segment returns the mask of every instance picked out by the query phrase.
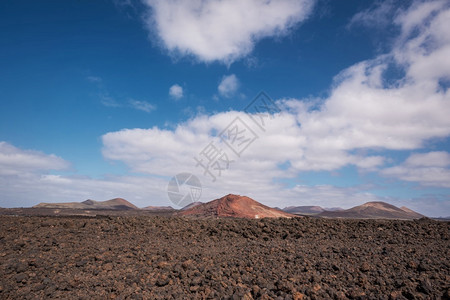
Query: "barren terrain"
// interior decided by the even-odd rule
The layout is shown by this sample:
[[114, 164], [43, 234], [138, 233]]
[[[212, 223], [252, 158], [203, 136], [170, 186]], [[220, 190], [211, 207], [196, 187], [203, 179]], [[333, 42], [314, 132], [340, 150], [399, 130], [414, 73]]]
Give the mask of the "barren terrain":
[[449, 235], [450, 223], [422, 219], [413, 221], [321, 219], [312, 218], [270, 219], [242, 219], [220, 218], [199, 219], [151, 216], [107, 216], [87, 217], [0, 216], [0, 299], [78, 298], [83, 299], [103, 298], [132, 299], [175, 298], [286, 299], [448, 299], [450, 295], [450, 246]]

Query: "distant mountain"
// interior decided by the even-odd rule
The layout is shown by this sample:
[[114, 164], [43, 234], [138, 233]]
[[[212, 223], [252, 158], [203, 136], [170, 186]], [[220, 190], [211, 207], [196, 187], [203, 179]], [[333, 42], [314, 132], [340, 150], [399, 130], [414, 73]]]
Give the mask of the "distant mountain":
[[208, 217], [224, 217], [247, 218], [263, 218], [294, 217], [296, 216], [264, 205], [248, 197], [230, 194], [221, 198], [205, 203], [203, 203], [179, 212], [178, 215], [185, 216]]
[[89, 199], [82, 202], [53, 203], [41, 203], [37, 205], [33, 206], [33, 208], [42, 208], [63, 209], [65, 208], [70, 209], [85, 209], [89, 210], [93, 209], [114, 210], [124, 210], [139, 209], [136, 206], [124, 199], [120, 198], [115, 198], [110, 200], [104, 201], [97, 201]]
[[285, 213], [286, 212], [294, 214], [302, 214], [313, 215], [318, 214], [326, 210], [319, 206], [290, 206], [282, 209]]
[[331, 208], [324, 207], [326, 208], [322, 208], [326, 211], [341, 211], [346, 210], [340, 207], [329, 207]]
[[424, 217], [424, 216], [407, 208], [399, 208], [395, 206], [388, 203], [382, 202], [368, 202], [364, 204], [346, 210], [338, 211], [325, 211], [317, 215], [322, 217], [339, 218], [357, 218], [390, 219], [418, 219]]
[[193, 207], [203, 204], [203, 202], [197, 201], [198, 202], [193, 202], [187, 205], [180, 209], [183, 210], [181, 211], [187, 210]]
[[173, 207], [169, 206], [148, 206], [141, 209], [143, 210], [160, 211], [167, 211], [176, 210]]

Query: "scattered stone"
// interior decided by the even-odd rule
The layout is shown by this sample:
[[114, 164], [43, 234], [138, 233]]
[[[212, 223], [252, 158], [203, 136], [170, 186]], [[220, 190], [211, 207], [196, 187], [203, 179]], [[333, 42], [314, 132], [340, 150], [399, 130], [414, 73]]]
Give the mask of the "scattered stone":
[[348, 292], [347, 297], [351, 299], [360, 299], [364, 297], [366, 295], [364, 291], [363, 291], [359, 289], [355, 288], [353, 289], [352, 289]]
[[362, 299], [449, 299], [450, 262], [447, 256], [450, 245], [449, 223], [429, 220], [422, 222], [390, 220], [347, 220], [306, 218], [280, 219], [189, 219], [185, 218], [121, 216], [73, 217], [18, 217], [0, 216], [1, 247], [0, 262], [0, 298], [11, 299], [37, 298], [122, 299], [193, 299]]
[[25, 273], [22, 273], [15, 275], [14, 278], [17, 283], [25, 283], [28, 278], [28, 277]]
[[18, 273], [25, 272], [27, 270], [28, 266], [24, 263], [18, 263], [16, 266], [16, 272]]
[[389, 296], [390, 296], [390, 299], [395, 300], [399, 300], [408, 299], [406, 298], [402, 295], [402, 292], [397, 290], [398, 291], [392, 291]]
[[192, 285], [199, 285], [203, 282], [203, 278], [201, 276], [197, 276], [193, 278], [191, 284]]
[[446, 292], [444, 294], [442, 298], [446, 300], [450, 300], [450, 288], [448, 288]]
[[295, 292], [293, 295], [293, 299], [296, 300], [301, 300], [305, 299], [305, 295], [304, 294], [299, 292]]
[[429, 270], [429, 266], [426, 262], [422, 261], [423, 262], [420, 262], [417, 268], [419, 272], [427, 271]]
[[198, 289], [201, 287], [197, 286], [190, 286], [189, 289], [191, 292], [195, 292], [199, 290]]
[[157, 286], [161, 287], [165, 286], [169, 284], [170, 280], [167, 275], [160, 275], [156, 283]]
[[75, 267], [82, 267], [86, 265], [87, 261], [85, 260], [79, 260], [81, 261], [77, 261], [75, 265], [77, 266]]
[[367, 262], [363, 262], [361, 265], [360, 270], [363, 272], [368, 272], [370, 270], [370, 266]]
[[428, 295], [431, 294], [432, 290], [432, 286], [429, 280], [428, 279], [424, 279], [419, 282], [418, 289], [419, 291], [424, 293]]
[[185, 269], [187, 269], [192, 268], [193, 264], [193, 261], [190, 259], [187, 260], [182, 263], [182, 267]]
[[112, 263], [107, 263], [103, 266], [103, 270], [108, 271], [112, 271], [113, 267]]

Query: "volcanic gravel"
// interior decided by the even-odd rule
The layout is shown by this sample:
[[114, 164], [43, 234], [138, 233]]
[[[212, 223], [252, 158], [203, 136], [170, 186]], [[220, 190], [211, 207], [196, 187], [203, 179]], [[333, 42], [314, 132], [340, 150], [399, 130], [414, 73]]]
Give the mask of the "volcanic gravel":
[[46, 217], [0, 216], [0, 299], [41, 299], [45, 298], [84, 299], [187, 299], [408, 299], [450, 299], [450, 240], [450, 223], [427, 220], [408, 221], [323, 219], [309, 218], [248, 220], [244, 219], [191, 219], [187, 218], [135, 216], [117, 217]]

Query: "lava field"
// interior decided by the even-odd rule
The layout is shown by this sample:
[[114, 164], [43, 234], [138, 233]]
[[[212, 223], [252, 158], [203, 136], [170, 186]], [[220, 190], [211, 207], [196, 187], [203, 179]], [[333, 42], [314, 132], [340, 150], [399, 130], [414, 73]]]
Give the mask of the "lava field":
[[75, 299], [450, 299], [450, 223], [424, 219], [412, 221], [388, 220], [357, 220], [306, 218], [256, 219], [163, 217], [155, 216], [105, 216], [89, 217], [0, 216], [0, 299], [35, 299], [52, 298]]

